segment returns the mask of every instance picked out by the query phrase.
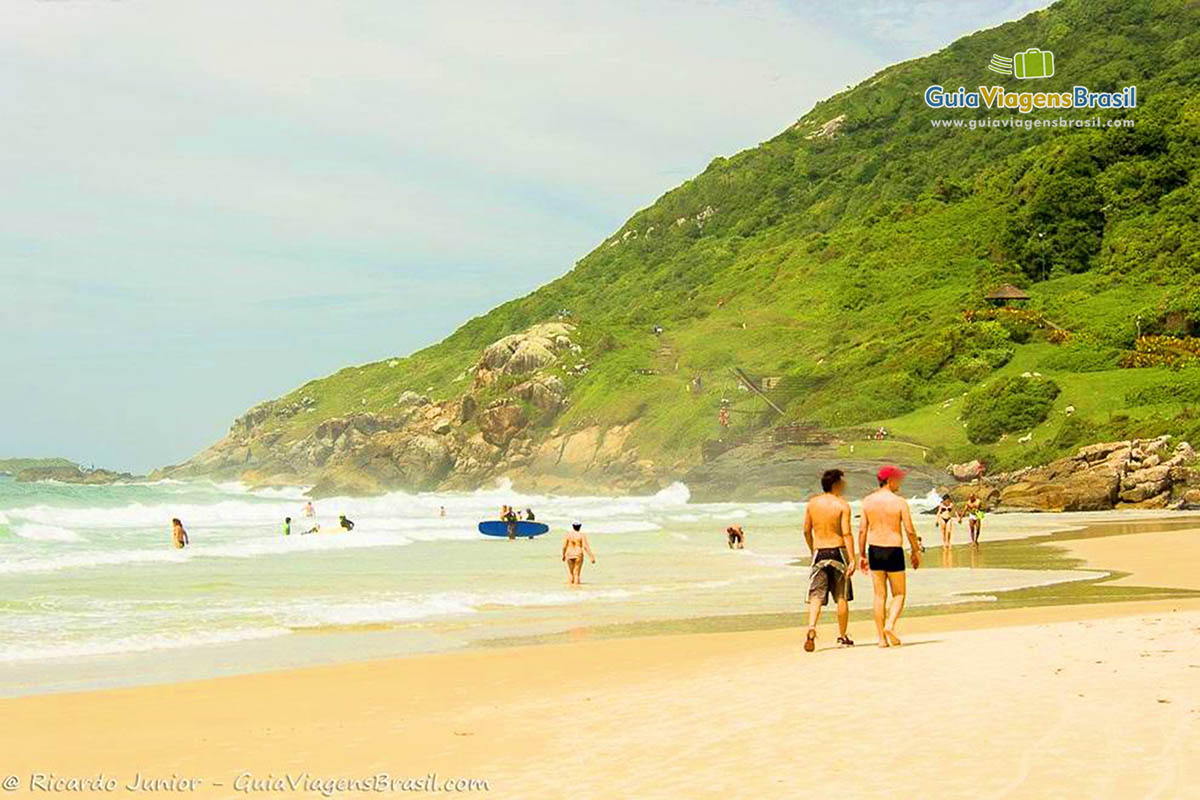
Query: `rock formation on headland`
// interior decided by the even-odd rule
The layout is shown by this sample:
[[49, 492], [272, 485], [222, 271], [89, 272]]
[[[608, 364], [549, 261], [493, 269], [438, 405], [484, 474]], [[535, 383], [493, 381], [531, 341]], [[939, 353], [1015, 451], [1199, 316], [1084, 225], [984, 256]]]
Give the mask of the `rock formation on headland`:
[[[1071, 511], [1093, 511], [1127, 508], [1166, 508], [1183, 503], [1200, 503], [1200, 470], [1193, 468], [1197, 455], [1188, 442], [1172, 444], [1170, 435], [1152, 439], [1099, 443], [1081, 448], [1072, 456], [1038, 467], [983, 477], [953, 487], [950, 492], [959, 503], [971, 494], [977, 494], [989, 508], [998, 510]], [[955, 478], [961, 473], [950, 469]]]
[[391, 490], [471, 489], [499, 477], [516, 477], [524, 489], [543, 491], [581, 491], [642, 492], [656, 490], [670, 482], [655, 465], [639, 459], [636, 448], [626, 447], [633, 426], [584, 426], [560, 432], [553, 423], [570, 402], [565, 377], [584, 367], [582, 348], [574, 341], [575, 327], [565, 322], [548, 322], [502, 338], [485, 347], [471, 371], [471, 386], [459, 397], [437, 402], [414, 390], [403, 391], [389, 413], [354, 413], [324, 420], [306, 434], [292, 439], [278, 423], [307, 410], [312, 400], [261, 403], [236, 420], [223, 440], [184, 464], [158, 471], [157, 475], [237, 478], [256, 485], [312, 484], [314, 496], [376, 493]]

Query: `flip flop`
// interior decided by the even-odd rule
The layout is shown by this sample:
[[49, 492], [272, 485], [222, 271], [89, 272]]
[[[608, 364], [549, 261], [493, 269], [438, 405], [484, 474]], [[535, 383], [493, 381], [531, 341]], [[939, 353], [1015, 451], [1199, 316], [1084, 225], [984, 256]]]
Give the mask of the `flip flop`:
[[813, 652], [815, 649], [815, 645], [816, 631], [813, 629], [809, 629], [804, 646], [804, 650], [807, 652]]
[[847, 636], [839, 636], [837, 640], [838, 645], [844, 647], [853, 647], [855, 643]]
[[901, 646], [902, 643], [900, 639], [896, 637], [892, 631], [884, 629], [885, 636], [888, 640], [890, 646], [897, 647]]

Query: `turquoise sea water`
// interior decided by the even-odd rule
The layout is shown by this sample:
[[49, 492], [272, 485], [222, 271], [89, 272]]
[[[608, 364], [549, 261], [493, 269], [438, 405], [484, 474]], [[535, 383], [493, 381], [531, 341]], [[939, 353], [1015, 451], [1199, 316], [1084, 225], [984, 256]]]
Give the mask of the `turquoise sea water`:
[[[686, 487], [678, 484], [651, 497], [563, 498], [523, 495], [507, 487], [475, 492], [326, 500], [315, 503], [322, 534], [298, 535], [313, 522], [304, 518], [302, 489], [251, 492], [238, 485], [168, 482], [92, 487], [50, 483], [22, 484], [0, 477], [0, 695], [174, 679], [469, 646], [493, 638], [579, 630], [599, 624], [798, 610], [804, 599], [807, 553], [800, 534], [801, 503], [690, 504]], [[966, 594], [1089, 577], [1087, 573], [984, 569], [937, 569], [924, 572], [909, 601], [919, 604], [961, 602]], [[553, 532], [532, 541], [484, 538], [474, 530], [477, 520], [495, 517], [501, 503], [532, 507]], [[561, 532], [573, 516], [583, 519], [599, 562], [585, 567], [583, 588], [568, 588], [559, 555]], [[722, 530], [736, 520], [748, 530], [747, 549], [729, 551]], [[181, 517], [193, 543], [181, 552], [170, 545], [170, 517]], [[341, 512], [358, 524], [352, 533], [334, 532]], [[293, 516], [293, 536], [281, 535], [283, 517]], [[861, 582], [857, 607], [869, 602], [867, 586]]]

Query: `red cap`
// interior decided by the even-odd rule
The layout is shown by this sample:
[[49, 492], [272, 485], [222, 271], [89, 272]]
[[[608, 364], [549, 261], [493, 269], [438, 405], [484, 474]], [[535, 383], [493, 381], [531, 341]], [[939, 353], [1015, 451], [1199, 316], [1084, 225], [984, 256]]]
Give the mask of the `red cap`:
[[884, 482], [893, 478], [898, 479], [905, 478], [906, 472], [898, 467], [892, 465], [888, 465], [881, 468], [877, 473], [877, 478], [880, 482]]

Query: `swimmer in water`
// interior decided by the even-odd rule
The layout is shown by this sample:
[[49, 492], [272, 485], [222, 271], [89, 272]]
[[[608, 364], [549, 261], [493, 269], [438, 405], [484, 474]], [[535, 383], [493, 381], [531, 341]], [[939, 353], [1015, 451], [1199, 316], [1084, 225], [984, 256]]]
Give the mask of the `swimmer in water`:
[[181, 549], [190, 544], [188, 535], [179, 518], [172, 518], [172, 536], [174, 545], [176, 549]]

